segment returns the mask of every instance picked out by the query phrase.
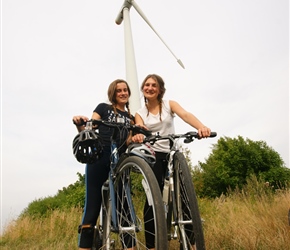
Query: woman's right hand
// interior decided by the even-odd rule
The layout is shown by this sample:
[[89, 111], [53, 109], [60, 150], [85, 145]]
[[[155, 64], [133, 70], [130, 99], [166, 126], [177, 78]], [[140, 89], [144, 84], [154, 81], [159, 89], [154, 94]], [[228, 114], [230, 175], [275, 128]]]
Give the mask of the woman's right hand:
[[[137, 134], [133, 136], [132, 135], [131, 141], [135, 143], [142, 143], [144, 140], [145, 136], [142, 134]], [[145, 125], [141, 124], [136, 124], [136, 126], [138, 126], [144, 129], [144, 130], [148, 130], [148, 129]]]
[[144, 139], [144, 135], [142, 134], [137, 134], [133, 136], [132, 135], [131, 141], [135, 143], [142, 143]]
[[88, 120], [90, 119], [84, 116], [78, 115], [80, 116], [74, 116], [72, 120], [73, 120], [73, 122], [76, 126], [78, 130], [82, 130], [81, 127], [84, 127], [84, 122], [90, 121]]

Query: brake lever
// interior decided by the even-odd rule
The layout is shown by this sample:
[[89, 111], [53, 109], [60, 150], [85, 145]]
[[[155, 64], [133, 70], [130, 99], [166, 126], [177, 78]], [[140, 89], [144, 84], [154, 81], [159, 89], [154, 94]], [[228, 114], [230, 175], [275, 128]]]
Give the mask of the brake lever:
[[86, 124], [85, 129], [88, 130], [92, 130], [93, 129], [93, 125], [92, 121], [88, 121]]

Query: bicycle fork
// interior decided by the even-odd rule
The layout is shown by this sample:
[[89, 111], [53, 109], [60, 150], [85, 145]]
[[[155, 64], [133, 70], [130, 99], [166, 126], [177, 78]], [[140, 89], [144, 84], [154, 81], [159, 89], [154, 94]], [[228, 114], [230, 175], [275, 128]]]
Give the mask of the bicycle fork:
[[[174, 169], [173, 162], [173, 157], [175, 152], [171, 151], [168, 166], [168, 172], [164, 182], [163, 195], [163, 199], [167, 221], [168, 233], [168, 240], [174, 239], [178, 239], [178, 233], [179, 227], [183, 227], [188, 224], [192, 224], [192, 220], [184, 220], [180, 213], [182, 213], [182, 205], [179, 199], [180, 191], [179, 189], [181, 184], [177, 173], [173, 173], [178, 169]], [[187, 237], [184, 235], [185, 231], [181, 229], [182, 238]], [[176, 179], [173, 179], [175, 175]], [[173, 233], [171, 228], [173, 227]]]
[[[175, 239], [177, 238], [177, 233], [178, 227], [177, 229], [178, 221], [178, 217], [176, 204], [176, 200], [174, 187], [173, 170], [173, 158], [174, 152], [172, 151], [171, 150], [169, 158], [168, 165], [167, 177], [165, 178], [163, 192], [163, 200], [165, 209], [165, 213], [167, 218], [168, 236], [168, 240]], [[171, 229], [172, 225], [174, 227], [174, 231], [175, 232], [171, 233]]]

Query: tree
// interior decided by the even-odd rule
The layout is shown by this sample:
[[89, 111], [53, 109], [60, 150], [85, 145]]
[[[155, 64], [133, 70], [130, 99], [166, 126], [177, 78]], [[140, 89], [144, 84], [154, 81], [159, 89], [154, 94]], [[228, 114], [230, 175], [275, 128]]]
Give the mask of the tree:
[[242, 188], [243, 185], [246, 184], [247, 180], [251, 175], [255, 175], [258, 179], [269, 183], [276, 188], [286, 185], [287, 182], [290, 182], [290, 169], [286, 168], [285, 164], [279, 154], [270, 147], [263, 141], [253, 141], [239, 136], [236, 138], [222, 137], [218, 140], [217, 144], [213, 145], [213, 149], [205, 163], [199, 162], [199, 165], [195, 167], [196, 176], [199, 178], [198, 183], [198, 193], [202, 196], [215, 197], [219, 196], [223, 193], [227, 193], [228, 189]]

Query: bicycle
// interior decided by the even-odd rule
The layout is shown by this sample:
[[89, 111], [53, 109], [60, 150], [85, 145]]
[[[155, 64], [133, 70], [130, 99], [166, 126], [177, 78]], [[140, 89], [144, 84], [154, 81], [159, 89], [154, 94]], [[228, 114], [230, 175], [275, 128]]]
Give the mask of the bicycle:
[[102, 120], [90, 120], [86, 125], [85, 129], [90, 130], [96, 125], [102, 125], [113, 128], [113, 134], [111, 138], [111, 161], [108, 179], [102, 187], [102, 204], [99, 219], [95, 227], [93, 249], [109, 250], [110, 249], [147, 249], [146, 244], [144, 225], [147, 221], [144, 221], [143, 216], [147, 211], [142, 211], [146, 197], [150, 204], [150, 210], [153, 214], [154, 224], [155, 242], [155, 248], [160, 250], [167, 249], [166, 228], [166, 221], [164, 217], [164, 208], [160, 191], [154, 174], [151, 168], [155, 159], [154, 152], [149, 145], [141, 144], [130, 145], [125, 153], [119, 157], [116, 141], [117, 135], [122, 133], [122, 129], [150, 136], [151, 132], [134, 125], [126, 125], [123, 123], [110, 122]]
[[[168, 154], [169, 159], [167, 167], [167, 171], [164, 183], [163, 193], [163, 200], [165, 207], [165, 215], [167, 222], [167, 237], [168, 241], [174, 240], [178, 240], [179, 248], [182, 250], [194, 249], [199, 250], [205, 250], [205, 244], [201, 218], [198, 206], [198, 202], [189, 167], [183, 153], [179, 149], [177, 145], [178, 139], [184, 138], [184, 143], [189, 143], [199, 138], [198, 133], [196, 132], [189, 132], [184, 134], [172, 134], [161, 136], [158, 134], [147, 137], [144, 139], [144, 143], [150, 143], [152, 146], [156, 141], [163, 140], [169, 140], [170, 151]], [[215, 137], [217, 134], [213, 131], [209, 137]]]

